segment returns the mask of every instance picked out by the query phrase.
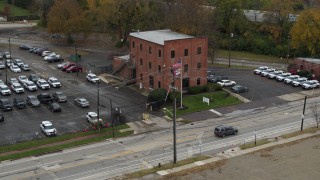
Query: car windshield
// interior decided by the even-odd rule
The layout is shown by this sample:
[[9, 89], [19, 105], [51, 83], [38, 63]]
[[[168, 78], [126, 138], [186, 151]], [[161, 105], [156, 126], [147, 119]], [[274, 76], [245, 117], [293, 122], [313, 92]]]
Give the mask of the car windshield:
[[51, 125], [45, 125], [44, 128], [48, 130], [53, 129], [53, 126]]
[[36, 85], [32, 82], [27, 82], [27, 85], [30, 86], [34, 86]]
[[13, 85], [15, 89], [16, 88], [21, 88], [21, 86], [19, 85]]
[[42, 85], [45, 85], [48, 84], [44, 81], [43, 81], [38, 82]]
[[53, 83], [57, 83], [59, 81], [55, 79], [52, 79], [51, 82]]
[[30, 97], [28, 98], [32, 101], [37, 101], [37, 98], [35, 97]]
[[2, 90], [9, 90], [9, 88], [5, 86], [1, 87]]
[[11, 103], [7, 100], [3, 100], [3, 104], [5, 105], [9, 105]]

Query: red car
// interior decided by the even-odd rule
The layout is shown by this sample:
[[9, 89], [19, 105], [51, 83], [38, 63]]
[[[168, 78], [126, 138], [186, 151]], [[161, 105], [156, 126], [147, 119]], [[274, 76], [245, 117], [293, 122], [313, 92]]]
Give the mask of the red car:
[[72, 66], [68, 68], [67, 67], [66, 72], [70, 73], [71, 72], [82, 72], [82, 67], [80, 66]]
[[76, 65], [75, 63], [69, 63], [65, 65], [64, 65], [61, 70], [64, 71], [65, 71], [69, 68], [73, 66], [77, 66]]

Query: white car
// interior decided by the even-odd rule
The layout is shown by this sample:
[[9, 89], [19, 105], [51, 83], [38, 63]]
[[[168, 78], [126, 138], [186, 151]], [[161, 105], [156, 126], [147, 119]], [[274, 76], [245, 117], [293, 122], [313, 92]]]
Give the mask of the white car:
[[21, 69], [16, 65], [11, 65], [10, 67], [11, 71], [17, 73], [21, 72]]
[[275, 69], [269, 69], [265, 70], [261, 72], [261, 76], [266, 76], [264, 77], [268, 76], [269, 73], [276, 71]]
[[0, 85], [0, 91], [2, 95], [11, 95], [11, 91], [7, 85]]
[[4, 85], [6, 84], [2, 81], [4, 80], [0, 80], [0, 85]]
[[0, 69], [4, 69], [5, 67], [6, 66], [2, 63], [4, 62], [0, 62]]
[[219, 85], [224, 86], [231, 86], [236, 85], [236, 82], [235, 81], [225, 80], [220, 80], [222, 81], [218, 82]]
[[24, 88], [18, 83], [13, 83], [11, 86], [11, 88], [14, 92], [18, 94], [19, 93], [24, 93]]
[[44, 57], [45, 62], [46, 61], [52, 57], [59, 57], [61, 56], [54, 53], [52, 53]]
[[291, 73], [283, 73], [278, 75], [274, 78], [278, 81], [282, 81], [287, 77], [291, 75]]
[[48, 83], [51, 84], [49, 85], [55, 88], [60, 87], [61, 87], [61, 83], [59, 82], [57, 78], [53, 77], [51, 77], [48, 79]]
[[269, 79], [273, 79], [278, 75], [282, 74], [284, 72], [282, 71], [275, 71], [270, 73], [269, 72], [268, 77]]
[[63, 68], [63, 65], [64, 67], [67, 63], [68, 62], [64, 62], [62, 63], [57, 65], [58, 70], [59, 69]]
[[22, 84], [27, 81], [28, 81], [28, 78], [24, 75], [18, 77], [18, 81]]
[[320, 86], [320, 84], [318, 80], [311, 80], [307, 81], [302, 84], [302, 88], [305, 89], [310, 89], [319, 88]]
[[285, 83], [290, 84], [291, 84], [292, 81], [299, 78], [301, 76], [297, 75], [293, 75], [286, 77], [284, 80]]
[[308, 80], [306, 79], [308, 78], [298, 78], [294, 80], [291, 82], [292, 85], [296, 87], [301, 85]]
[[57, 134], [57, 130], [54, 128], [53, 124], [49, 121], [42, 121], [40, 125], [41, 130], [48, 136], [55, 136]]
[[46, 89], [50, 89], [50, 85], [48, 84], [46, 80], [42, 79], [39, 79], [36, 84], [37, 84], [38, 87], [44, 90]]
[[9, 59], [11, 58], [11, 56], [9, 52], [4, 52], [3, 55], [4, 58]]
[[52, 53], [51, 51], [43, 51], [41, 54], [42, 57], [44, 57]]
[[91, 73], [90, 73], [88, 74], [87, 74], [86, 78], [89, 82], [96, 83], [100, 81], [100, 80], [95, 74]]
[[35, 86], [34, 82], [30, 81], [25, 81], [23, 84], [24, 87], [30, 91], [37, 91], [38, 89], [36, 85]]
[[15, 59], [14, 62], [14, 64], [18, 66], [18, 67], [22, 67], [24, 63], [23, 62], [21, 59]]
[[24, 65], [20, 68], [23, 69], [25, 71], [29, 71], [30, 69], [29, 65], [27, 64], [22, 64]]
[[98, 124], [96, 123], [102, 124], [102, 120], [100, 117], [98, 121], [98, 116], [96, 112], [88, 112], [86, 116], [88, 122], [89, 122], [93, 125]]
[[268, 69], [268, 67], [267, 66], [263, 66], [258, 68], [253, 71], [254, 73], [255, 74], [259, 74], [263, 71]]

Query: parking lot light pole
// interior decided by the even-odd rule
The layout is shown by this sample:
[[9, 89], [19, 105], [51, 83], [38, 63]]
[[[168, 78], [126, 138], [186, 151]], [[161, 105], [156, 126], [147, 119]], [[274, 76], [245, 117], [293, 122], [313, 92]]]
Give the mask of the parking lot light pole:
[[99, 109], [100, 105], [100, 101], [99, 98], [100, 100], [99, 95], [100, 83], [101, 82], [97, 81], [97, 121], [99, 124], [100, 114], [100, 110]]
[[301, 131], [303, 131], [304, 115], [305, 113], [306, 102], [307, 96], [305, 96], [303, 110], [303, 112], [301, 116]]
[[[11, 40], [10, 36], [8, 40], [9, 44], [9, 49], [10, 57], [9, 55], [10, 59], [10, 64], [12, 59], [11, 50]], [[6, 85], [7, 83], [7, 71], [8, 67], [6, 67]], [[5, 66], [8, 66], [6, 64], [5, 62]]]
[[[76, 65], [78, 68], [78, 60], [77, 47], [77, 46], [75, 42], [75, 55]], [[77, 69], [77, 77], [78, 75], [79, 69], [78, 71]]]
[[233, 37], [233, 33], [230, 33], [229, 40], [229, 61], [228, 66], [230, 69], [231, 63], [231, 41]]

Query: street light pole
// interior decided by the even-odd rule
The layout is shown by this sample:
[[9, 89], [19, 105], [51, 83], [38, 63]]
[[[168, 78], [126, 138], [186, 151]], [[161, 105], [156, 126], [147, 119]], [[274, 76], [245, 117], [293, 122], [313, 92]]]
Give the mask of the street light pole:
[[231, 63], [231, 40], [233, 36], [233, 33], [230, 33], [229, 40], [229, 62], [228, 66], [230, 69]]
[[305, 96], [303, 110], [303, 112], [301, 116], [301, 131], [303, 131], [304, 115], [305, 113], [306, 102], [307, 96]]
[[173, 161], [175, 165], [177, 161], [177, 157], [176, 142], [176, 96], [174, 99], [173, 116], [173, 153], [174, 157]]
[[[75, 42], [75, 53], [76, 65], [78, 68], [78, 59], [77, 50], [77, 46]], [[77, 77], [78, 75], [78, 69], [77, 71]]]
[[[100, 110], [99, 112], [100, 103], [99, 98], [100, 100], [99, 95], [100, 83], [101, 82], [97, 81], [97, 87], [98, 85], [97, 90], [97, 121], [100, 126], [99, 122], [100, 118]], [[100, 130], [100, 127], [99, 128]]]
[[[11, 39], [10, 36], [8, 41], [9, 43], [9, 49], [10, 57], [9, 55], [10, 59], [10, 64], [12, 59], [11, 48]], [[7, 71], [8, 67], [6, 67], [6, 85], [7, 83]], [[7, 65], [6, 64], [6, 66], [7, 66]]]

